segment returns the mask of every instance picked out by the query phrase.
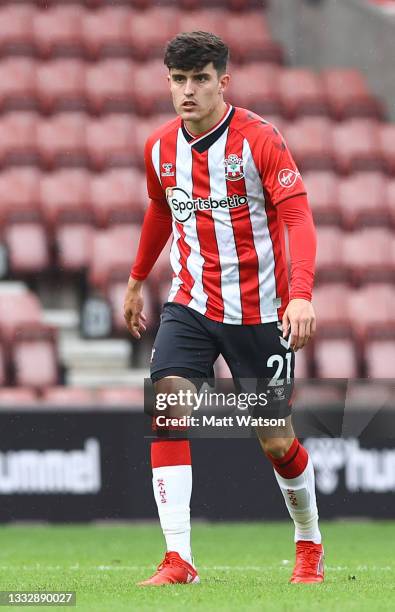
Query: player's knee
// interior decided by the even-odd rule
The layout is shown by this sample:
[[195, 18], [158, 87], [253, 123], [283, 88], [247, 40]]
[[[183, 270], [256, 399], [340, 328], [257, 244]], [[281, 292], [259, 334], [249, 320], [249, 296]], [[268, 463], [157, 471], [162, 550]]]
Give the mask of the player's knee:
[[154, 384], [156, 399], [156, 408], [163, 414], [169, 417], [174, 416], [186, 416], [190, 415], [193, 409], [193, 399], [196, 388], [190, 380], [176, 376], [169, 376], [161, 379]]
[[265, 453], [270, 455], [276, 458], [282, 458], [286, 454], [289, 449], [291, 445], [293, 440], [288, 438], [267, 438], [260, 441], [263, 449]]

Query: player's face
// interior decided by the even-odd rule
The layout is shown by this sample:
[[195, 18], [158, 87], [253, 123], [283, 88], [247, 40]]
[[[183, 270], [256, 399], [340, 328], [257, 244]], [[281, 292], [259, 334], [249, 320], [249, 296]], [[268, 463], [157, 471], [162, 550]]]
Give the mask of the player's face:
[[174, 106], [177, 113], [185, 121], [195, 124], [199, 124], [207, 119], [218, 111], [223, 105], [223, 93], [227, 86], [229, 81], [229, 74], [219, 75], [211, 62], [202, 69], [186, 71], [174, 68], [170, 69], [169, 78], [171, 92]]

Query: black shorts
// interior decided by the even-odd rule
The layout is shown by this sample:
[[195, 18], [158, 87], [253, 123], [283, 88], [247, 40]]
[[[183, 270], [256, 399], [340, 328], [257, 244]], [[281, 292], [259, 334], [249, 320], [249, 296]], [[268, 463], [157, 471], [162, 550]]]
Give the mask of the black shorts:
[[160, 326], [154, 342], [150, 366], [151, 381], [155, 382], [166, 376], [177, 375], [191, 380], [198, 379], [211, 380], [214, 376], [213, 364], [221, 353], [230, 369], [237, 390], [244, 390], [243, 379], [258, 379], [261, 385], [272, 387], [272, 396], [277, 400], [271, 405], [277, 415], [286, 416], [291, 413], [291, 400], [293, 385], [295, 356], [287, 341], [283, 338], [281, 322], [274, 322], [252, 325], [235, 325], [222, 323], [211, 320], [189, 307], [168, 301], [163, 307]]

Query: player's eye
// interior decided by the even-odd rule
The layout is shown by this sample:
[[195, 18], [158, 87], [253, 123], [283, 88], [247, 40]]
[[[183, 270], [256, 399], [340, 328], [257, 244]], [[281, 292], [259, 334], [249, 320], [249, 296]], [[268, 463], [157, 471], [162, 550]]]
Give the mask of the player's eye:
[[181, 82], [185, 79], [184, 78], [182, 75], [174, 75], [173, 77], [173, 81], [177, 82]]
[[207, 77], [204, 75], [200, 75], [196, 77], [199, 82], [203, 82], [207, 80]]

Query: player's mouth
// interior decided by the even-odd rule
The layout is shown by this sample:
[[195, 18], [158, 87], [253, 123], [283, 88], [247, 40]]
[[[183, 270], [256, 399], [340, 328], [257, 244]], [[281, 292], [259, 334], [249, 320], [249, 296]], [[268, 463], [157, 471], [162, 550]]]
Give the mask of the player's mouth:
[[182, 108], [184, 109], [188, 109], [188, 110], [196, 108], [196, 103], [192, 101], [186, 101], [182, 103]]

